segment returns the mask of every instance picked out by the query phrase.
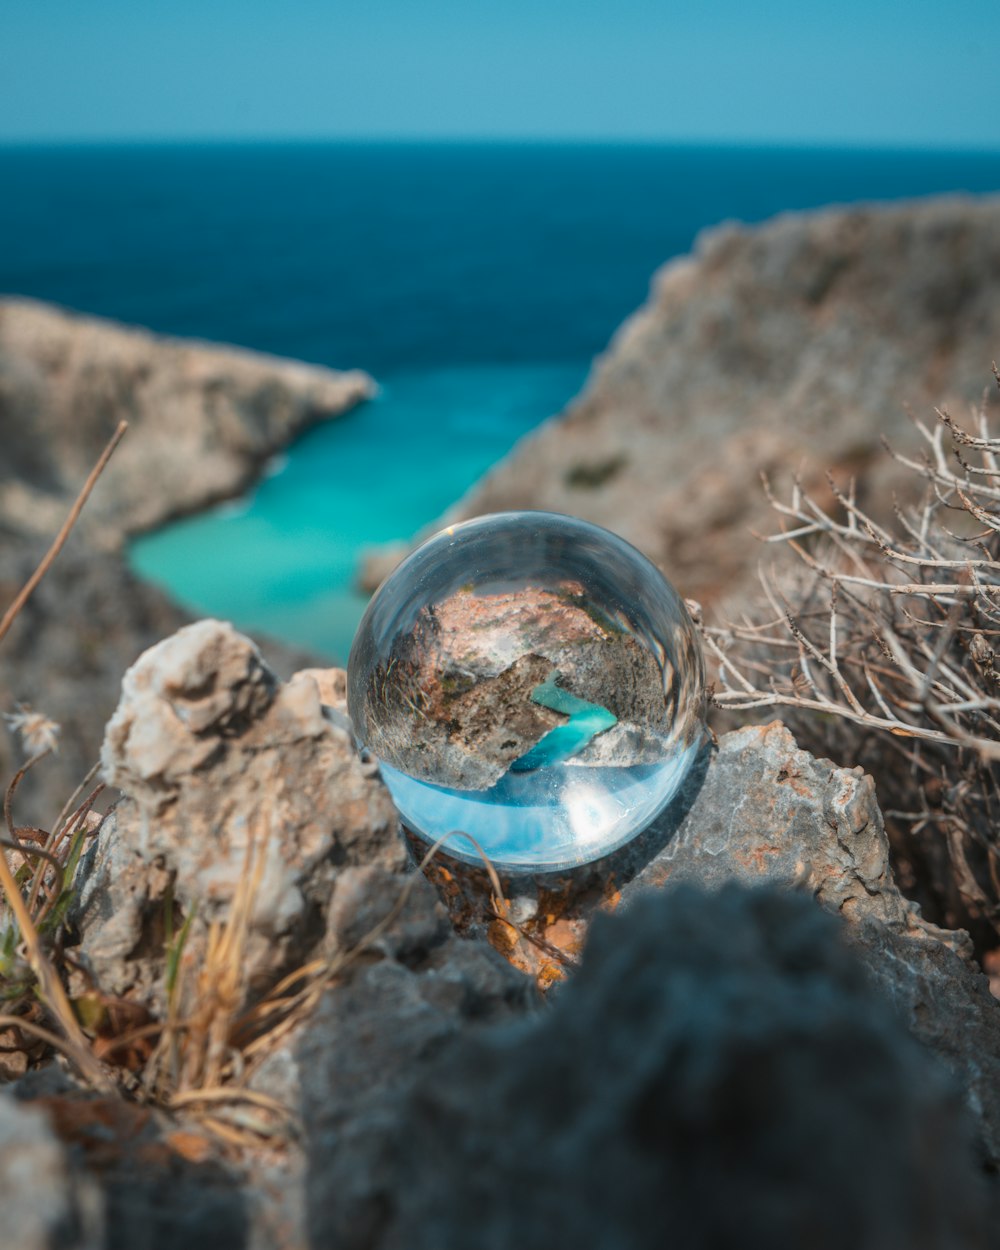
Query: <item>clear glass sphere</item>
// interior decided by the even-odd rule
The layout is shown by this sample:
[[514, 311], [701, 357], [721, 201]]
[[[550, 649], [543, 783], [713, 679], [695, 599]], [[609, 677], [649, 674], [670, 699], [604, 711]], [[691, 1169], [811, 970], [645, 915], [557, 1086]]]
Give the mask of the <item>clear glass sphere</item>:
[[386, 579], [369, 604], [352, 647], [348, 668], [348, 703], [359, 744], [375, 756], [404, 823], [430, 842], [452, 832], [444, 848], [459, 858], [477, 862], [479, 854], [462, 832], [471, 835], [498, 868], [542, 872], [579, 865], [609, 853], [642, 831], [674, 796], [700, 746], [704, 709], [704, 673], [699, 640], [683, 602], [653, 564], [618, 536], [576, 518], [541, 512], [512, 512], [485, 516], [444, 530], [425, 542]]

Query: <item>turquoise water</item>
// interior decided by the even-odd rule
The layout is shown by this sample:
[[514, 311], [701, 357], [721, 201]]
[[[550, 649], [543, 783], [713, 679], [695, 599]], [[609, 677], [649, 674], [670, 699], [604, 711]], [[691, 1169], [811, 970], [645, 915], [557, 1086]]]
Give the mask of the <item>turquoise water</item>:
[[535, 688], [531, 695], [532, 701], [569, 717], [568, 721], [550, 730], [528, 751], [510, 766], [513, 772], [529, 771], [565, 761], [582, 751], [596, 736], [617, 724], [617, 717], [606, 708], [579, 698], [558, 685], [559, 673], [554, 673], [548, 680]]
[[197, 612], [232, 618], [240, 627], [288, 639], [344, 664], [367, 598], [353, 588], [359, 554], [369, 545], [406, 538], [438, 516], [524, 433], [561, 408], [583, 383], [586, 365], [469, 366], [402, 374], [383, 382], [379, 398], [325, 426], [310, 431], [245, 501], [223, 506], [136, 541], [132, 550], [133, 567]]
[[[650, 824], [676, 794], [697, 753], [696, 745], [665, 757], [661, 764], [626, 767], [586, 767], [564, 761], [527, 772], [509, 771], [486, 791], [456, 790], [416, 779], [379, 760], [380, 772], [404, 821], [427, 838], [436, 838], [454, 830], [471, 835], [493, 863], [505, 869], [557, 870], [575, 866], [612, 852]], [[444, 844], [446, 851], [469, 862], [481, 862], [478, 850], [457, 833]]]
[[623, 319], [644, 301], [655, 268], [690, 248], [699, 229], [726, 219], [755, 222], [781, 211], [869, 199], [888, 200], [937, 192], [1000, 190], [999, 153], [586, 144], [287, 144], [0, 147], [0, 291], [20, 293], [174, 334], [227, 342], [321, 364], [369, 370], [385, 388], [385, 399], [308, 436], [290, 454], [288, 465], [238, 509], [225, 509], [136, 545], [136, 566], [193, 607], [287, 637], [343, 660], [362, 603], [350, 586], [363, 546], [408, 537], [431, 521], [536, 422], [562, 409]]

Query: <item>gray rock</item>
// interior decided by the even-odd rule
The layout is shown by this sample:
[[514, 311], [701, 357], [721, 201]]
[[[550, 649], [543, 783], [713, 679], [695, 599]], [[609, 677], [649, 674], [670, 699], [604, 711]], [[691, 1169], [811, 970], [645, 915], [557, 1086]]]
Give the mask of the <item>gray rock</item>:
[[840, 769], [799, 749], [784, 726], [750, 727], [724, 736], [696, 795], [681, 796], [680, 809], [691, 802], [678, 827], [671, 831], [669, 813], [658, 833], [671, 839], [622, 891], [624, 907], [647, 886], [686, 883], [712, 889], [730, 883], [789, 885], [810, 892], [824, 908], [846, 920], [845, 934], [900, 1019], [952, 1071], [980, 1125], [984, 1148], [993, 1166], [1000, 1162], [1000, 1007], [972, 955], [971, 943], [964, 932], [945, 931], [923, 920], [916, 905], [901, 896], [890, 867], [888, 845], [871, 778], [858, 769]]
[[[714, 894], [686, 887], [643, 897], [624, 915], [596, 921], [581, 970], [545, 1017], [455, 1043], [418, 1082], [396, 1126], [377, 1239], [349, 1234], [332, 1244], [390, 1250], [491, 1250], [516, 1245], [531, 1250], [567, 1245], [610, 1250], [680, 1245], [687, 1250], [739, 1245], [750, 1250], [836, 1250], [953, 1250], [984, 1246], [987, 1226], [969, 1126], [942, 1070], [906, 1032], [841, 940], [845, 930], [800, 894], [728, 886]], [[321, 1154], [327, 1209], [337, 1204], [337, 1164]]]
[[975, 960], [967, 934], [940, 929], [922, 919], [918, 907], [902, 896], [892, 873], [887, 841], [871, 778], [858, 769], [840, 769], [799, 749], [787, 729], [778, 722], [732, 732], [705, 751], [667, 812], [645, 833], [609, 858], [571, 873], [514, 878], [505, 883], [509, 903], [522, 924], [520, 937], [494, 921], [488, 881], [478, 869], [451, 865], [443, 890], [457, 925], [500, 941], [510, 961], [544, 984], [573, 972], [557, 958], [561, 950], [573, 962], [595, 914], [614, 905], [626, 909], [649, 889], [682, 883], [709, 889], [731, 884], [780, 886], [809, 892], [823, 908], [845, 920], [845, 936], [911, 1033], [936, 1053], [955, 1078], [979, 1124], [984, 1150], [992, 1165], [1000, 1164], [1000, 1008]]
[[[370, 1247], [378, 1246], [386, 1212], [392, 1207], [397, 1187], [413, 1183], [393, 1172], [392, 1157], [404, 1129], [400, 1113], [407, 1091], [427, 1079], [444, 1047], [468, 1031], [522, 1016], [536, 1002], [532, 985], [486, 944], [458, 938], [428, 884], [418, 878], [400, 918], [325, 995], [314, 1015], [254, 1073], [252, 1086], [298, 1111], [302, 1122], [301, 1154], [293, 1156], [278, 1175], [265, 1161], [252, 1167], [250, 1189], [278, 1194], [282, 1226], [296, 1230], [292, 1245]], [[359, 941], [395, 902], [407, 882], [382, 870], [348, 869], [339, 874], [329, 913], [340, 940]]]
[[[204, 1230], [188, 1218], [168, 1219], [162, 1174], [151, 1172], [138, 1190], [156, 1211], [158, 1247], [205, 1235], [221, 1213], [237, 1208], [251, 1247], [316, 1245], [309, 1222], [312, 1157], [335, 1151], [345, 1170], [334, 1222], [346, 1211], [358, 1229], [371, 1223], [377, 1172], [365, 1169], [389, 1148], [383, 1128], [394, 1121], [401, 1092], [447, 1040], [475, 1022], [499, 1019], [524, 1010], [534, 997], [532, 985], [486, 945], [457, 937], [431, 886], [410, 869], [393, 808], [373, 768], [359, 760], [343, 708], [344, 676], [337, 670], [305, 672], [283, 686], [269, 673], [252, 643], [216, 621], [189, 626], [147, 652], [125, 676], [120, 706], [108, 726], [104, 752], [106, 775], [125, 795], [105, 824], [84, 866], [75, 924], [81, 935], [80, 956], [103, 991], [128, 996], [162, 1013], [165, 945], [162, 914], [171, 901], [183, 916], [199, 905], [184, 950], [184, 967], [199, 968], [209, 923], [229, 918], [244, 870], [248, 833], [260, 830], [268, 849], [252, 911], [244, 970], [251, 995], [310, 958], [364, 947], [303, 1026], [264, 1057], [252, 1075], [251, 1088], [276, 1098], [303, 1120], [309, 1142], [304, 1153], [290, 1141], [284, 1154], [243, 1158], [243, 1186], [235, 1195], [211, 1177], [191, 1176], [190, 1211], [206, 1211]], [[110, 1195], [126, 1203], [130, 1177], [124, 1168]], [[376, 939], [370, 935], [398, 905], [399, 913]], [[133, 1227], [138, 1214], [134, 1201], [127, 1208]]]
[[[312, 1243], [388, 1250], [506, 1245], [660, 1246], [668, 1236], [678, 1245], [956, 1247], [986, 1244], [979, 1159], [996, 1160], [1000, 1010], [968, 955], [966, 938], [927, 926], [896, 888], [870, 779], [800, 752], [781, 725], [728, 734], [657, 829], [610, 861], [581, 871], [570, 929], [578, 941], [594, 922], [583, 964], [556, 993], [551, 1012], [525, 1014], [524, 984], [499, 975], [482, 942], [448, 935], [423, 890], [411, 899], [404, 921], [326, 996], [318, 1014], [259, 1071], [258, 1087], [302, 1108], [305, 1150], [285, 1195], [293, 1211], [304, 1198]], [[342, 944], [357, 941], [386, 911], [395, 895], [392, 875], [361, 868], [340, 873], [328, 917]], [[544, 909], [519, 904], [572, 896], [566, 878], [509, 884], [515, 914], [528, 918]], [[613, 874], [621, 892], [621, 920], [594, 919], [597, 874]]]
[[97, 1186], [74, 1170], [43, 1112], [20, 1103], [0, 1092], [0, 1233], [5, 1250], [103, 1250], [105, 1226], [103, 1203]]
[[[311, 1016], [259, 1058], [249, 1083], [299, 1114], [303, 1136], [281, 1155], [245, 1156], [235, 1191], [206, 1178], [206, 1211], [240, 1210], [255, 1247], [325, 1245], [392, 1248], [551, 1244], [553, 1237], [596, 1247], [662, 1245], [665, 1230], [686, 1246], [728, 1244], [740, 1229], [748, 1246], [974, 1247], [982, 1223], [968, 1111], [986, 1161], [1000, 1159], [1000, 1009], [970, 959], [966, 938], [930, 927], [897, 891], [870, 779], [808, 756], [779, 724], [726, 735], [659, 826], [605, 862], [568, 879], [512, 887], [514, 913], [549, 943], [559, 940], [544, 918], [563, 898], [562, 928], [579, 943], [614, 880], [624, 919], [595, 925], [589, 952], [547, 1012], [538, 1012], [532, 983], [482, 941], [459, 938], [429, 884], [408, 870], [389, 800], [372, 768], [358, 758], [343, 707], [342, 673], [306, 673], [282, 686], [232, 627], [209, 621], [186, 628], [145, 654], [128, 674], [104, 747], [106, 775], [126, 793], [92, 850], [76, 920], [82, 957], [103, 989], [163, 1010], [164, 908], [173, 899], [183, 916], [199, 901], [184, 959], [199, 965], [208, 923], [231, 915], [253, 830], [268, 846], [250, 920], [245, 972], [250, 995], [307, 957], [355, 951]], [[771, 892], [704, 895], [704, 888], [763, 883]], [[842, 919], [839, 928], [794, 893], [800, 892]], [[152, 1195], [164, 1192], [160, 1174], [146, 1178]], [[458, 869], [449, 886], [461, 904]], [[663, 885], [671, 896], [643, 901]]]

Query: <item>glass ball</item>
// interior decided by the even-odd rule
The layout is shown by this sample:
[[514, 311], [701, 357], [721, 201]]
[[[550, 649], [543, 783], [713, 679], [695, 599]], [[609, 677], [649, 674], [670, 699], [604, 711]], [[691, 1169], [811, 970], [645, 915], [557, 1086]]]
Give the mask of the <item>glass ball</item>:
[[620, 537], [574, 517], [527, 511], [488, 515], [440, 531], [404, 560], [375, 593], [359, 626], [348, 664], [348, 704], [359, 745], [376, 757], [404, 824], [431, 843], [451, 833], [443, 848], [460, 859], [481, 863], [479, 852], [464, 834], [470, 835], [497, 868], [536, 873], [567, 868], [598, 859], [638, 835], [674, 797], [701, 745], [704, 710], [704, 671], [699, 639], [683, 601], [651, 562]]

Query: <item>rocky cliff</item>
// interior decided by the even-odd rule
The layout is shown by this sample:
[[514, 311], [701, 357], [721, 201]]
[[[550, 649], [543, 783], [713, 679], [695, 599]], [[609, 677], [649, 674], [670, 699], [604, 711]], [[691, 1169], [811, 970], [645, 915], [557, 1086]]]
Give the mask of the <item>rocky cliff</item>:
[[[0, 313], [0, 606], [6, 607], [29, 576], [117, 422], [127, 418], [131, 428], [95, 490], [71, 540], [0, 649], [0, 711], [9, 712], [15, 700], [34, 702], [62, 725], [61, 750], [43, 785], [26, 779], [23, 815], [45, 823], [96, 760], [102, 727], [113, 706], [121, 672], [144, 649], [189, 619], [188, 614], [130, 573], [120, 551], [128, 535], [242, 492], [259, 473], [265, 461], [308, 425], [338, 416], [373, 393], [375, 384], [364, 373], [343, 373], [229, 348], [162, 337], [20, 299], [2, 299]], [[22, 754], [0, 721], [0, 777], [9, 778]], [[286, 674], [305, 661], [303, 653], [269, 644], [271, 660]]]
[[[758, 478], [761, 471], [781, 475], [799, 467], [820, 484], [825, 470], [857, 473], [875, 511], [887, 509], [899, 475], [879, 445], [882, 434], [912, 449], [916, 441], [906, 413], [930, 416], [934, 405], [953, 405], [956, 416], [980, 400], [1000, 351], [1000, 200], [955, 197], [882, 207], [851, 208], [782, 216], [758, 227], [724, 226], [704, 232], [691, 255], [672, 261], [656, 275], [648, 303], [624, 324], [595, 366], [586, 388], [564, 413], [524, 440], [456, 505], [448, 521], [503, 509], [538, 508], [578, 515], [622, 534], [663, 567], [686, 595], [708, 604], [723, 594], [738, 594], [755, 576], [761, 550], [750, 532], [774, 527]], [[376, 585], [400, 553], [369, 561], [364, 580]]]
[[265, 460], [309, 425], [337, 416], [374, 393], [374, 382], [362, 372], [340, 372], [226, 347], [172, 339], [16, 298], [0, 301], [0, 438], [5, 452], [0, 463], [0, 514], [21, 528], [50, 533], [61, 520], [66, 498], [72, 498], [119, 420], [128, 419], [131, 428], [86, 513], [86, 527], [113, 540], [241, 493], [259, 472]]

